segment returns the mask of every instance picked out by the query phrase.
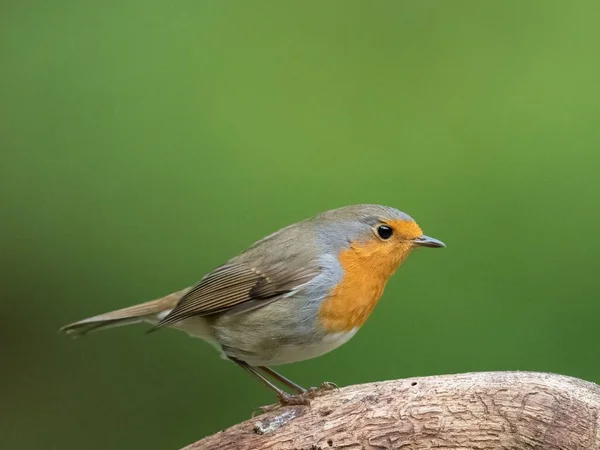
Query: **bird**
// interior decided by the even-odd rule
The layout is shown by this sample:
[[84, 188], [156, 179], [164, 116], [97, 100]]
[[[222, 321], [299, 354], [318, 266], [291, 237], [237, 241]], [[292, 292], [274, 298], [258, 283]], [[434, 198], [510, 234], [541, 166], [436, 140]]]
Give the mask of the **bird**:
[[407, 214], [392, 207], [376, 204], [357, 204], [329, 210], [283, 228], [263, 238], [202, 277], [197, 283], [161, 298], [81, 320], [62, 327], [60, 331], [73, 336], [80, 336], [103, 329], [142, 322], [150, 324], [149, 332], [168, 327], [183, 331], [214, 346], [224, 359], [231, 361], [255, 377], [276, 395], [280, 404], [309, 404], [311, 398], [337, 386], [329, 382], [307, 389], [270, 368], [322, 356], [348, 342], [368, 319], [382, 295], [389, 279], [414, 249], [421, 247], [444, 248], [444, 242], [425, 235], [415, 220]]

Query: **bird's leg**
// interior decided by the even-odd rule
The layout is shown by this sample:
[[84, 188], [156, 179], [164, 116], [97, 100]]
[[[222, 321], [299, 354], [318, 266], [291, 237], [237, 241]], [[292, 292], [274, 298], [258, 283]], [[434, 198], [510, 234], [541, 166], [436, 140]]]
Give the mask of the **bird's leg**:
[[305, 394], [308, 390], [295, 383], [289, 379], [268, 367], [264, 366], [260, 366], [258, 369], [271, 376], [287, 386], [293, 390], [298, 394]]
[[306, 405], [310, 404], [309, 400], [302, 395], [291, 395], [279, 388], [262, 375], [257, 369], [242, 361], [233, 358], [229, 358], [249, 373], [258, 378], [265, 386], [276, 394], [279, 400], [282, 405]]

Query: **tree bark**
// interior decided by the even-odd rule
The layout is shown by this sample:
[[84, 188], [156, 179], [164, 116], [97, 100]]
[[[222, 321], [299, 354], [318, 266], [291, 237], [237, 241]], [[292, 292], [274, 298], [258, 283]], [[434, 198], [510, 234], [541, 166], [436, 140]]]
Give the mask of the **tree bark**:
[[346, 450], [489, 449], [556, 449], [567, 450], [600, 449], [600, 386], [578, 379], [554, 374], [523, 372], [486, 372], [404, 379], [351, 386], [329, 392], [312, 400], [310, 406], [288, 406], [266, 413], [187, 446], [184, 450], [318, 450], [341, 449]]

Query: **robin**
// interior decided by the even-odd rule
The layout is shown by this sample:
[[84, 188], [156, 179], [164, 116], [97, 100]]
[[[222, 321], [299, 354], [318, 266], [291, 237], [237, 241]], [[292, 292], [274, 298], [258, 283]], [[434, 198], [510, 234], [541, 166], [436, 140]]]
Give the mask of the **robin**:
[[[306, 389], [274, 371], [270, 367], [318, 357], [342, 345], [352, 338], [368, 318], [382, 295], [388, 279], [416, 247], [446, 247], [441, 241], [424, 235], [418, 224], [407, 214], [387, 206], [363, 204], [331, 210], [284, 228], [260, 240], [243, 252], [207, 274], [195, 285], [155, 300], [85, 319], [63, 327], [61, 331], [76, 336], [111, 327], [143, 322], [152, 324], [150, 331], [165, 327], [175, 328], [213, 344], [225, 359], [232, 361], [254, 376], [275, 393], [282, 404], [306, 404], [309, 398], [336, 385], [325, 383], [319, 388]], [[292, 395], [276, 386], [276, 380], [293, 391]]]

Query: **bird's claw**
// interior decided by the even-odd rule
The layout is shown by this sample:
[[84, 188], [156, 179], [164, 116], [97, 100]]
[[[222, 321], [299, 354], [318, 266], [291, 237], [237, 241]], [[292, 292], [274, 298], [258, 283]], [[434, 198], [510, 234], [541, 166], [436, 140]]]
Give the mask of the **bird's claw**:
[[306, 394], [309, 398], [313, 398], [321, 395], [329, 391], [339, 389], [337, 385], [335, 383], [329, 382], [324, 382], [318, 387], [312, 387], [307, 390]]
[[339, 389], [335, 383], [329, 382], [324, 382], [318, 387], [313, 387], [309, 388], [304, 392], [299, 394], [293, 395], [285, 393], [278, 395], [279, 402], [276, 404], [259, 407], [261, 413], [270, 412], [284, 406], [299, 405], [310, 406], [310, 400], [324, 394], [329, 391]]
[[293, 395], [285, 393], [278, 395], [279, 402], [275, 404], [259, 407], [261, 413], [265, 413], [270, 412], [285, 406], [299, 405], [310, 406], [310, 396], [308, 395], [309, 391], [299, 394]]
[[308, 388], [305, 392], [295, 395], [291, 395], [286, 393], [279, 396], [280, 405], [310, 405], [310, 400], [323, 394], [329, 391], [339, 389], [335, 383], [329, 382], [324, 382], [318, 387], [312, 387]]
[[306, 394], [308, 393], [298, 394], [294, 395], [286, 394], [279, 396], [279, 401], [280, 405], [284, 406], [295, 405], [310, 405], [310, 401], [308, 396]]

